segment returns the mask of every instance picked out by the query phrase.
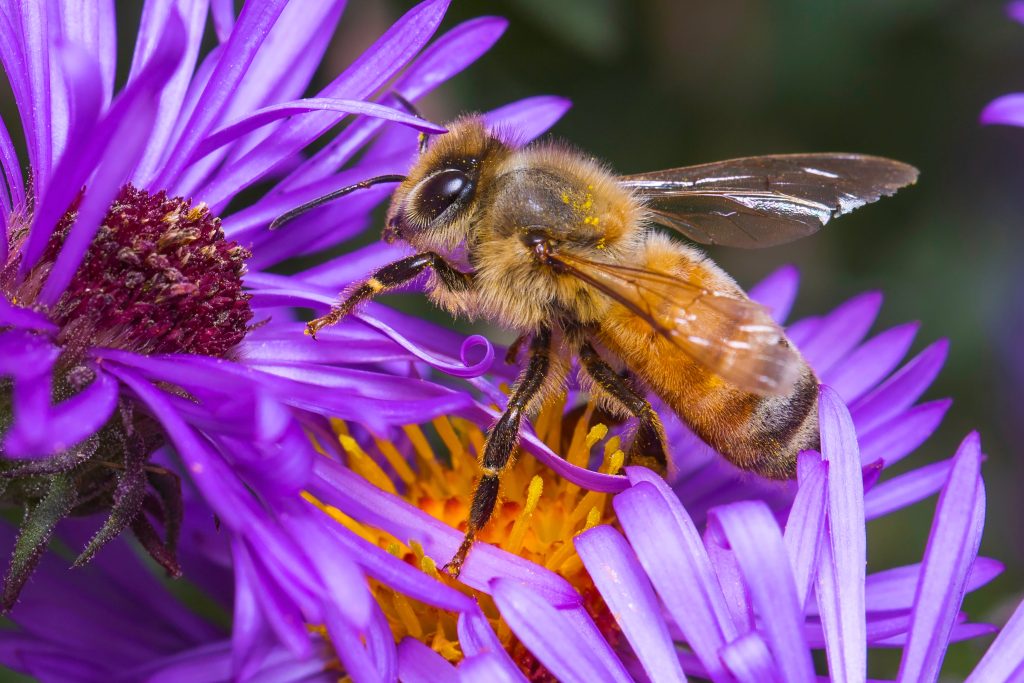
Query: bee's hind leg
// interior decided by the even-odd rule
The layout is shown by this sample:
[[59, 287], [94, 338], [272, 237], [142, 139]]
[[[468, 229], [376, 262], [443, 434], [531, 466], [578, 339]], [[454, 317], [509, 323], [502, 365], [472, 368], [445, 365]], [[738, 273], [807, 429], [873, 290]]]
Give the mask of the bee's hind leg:
[[519, 440], [519, 430], [523, 415], [541, 391], [552, 365], [551, 350], [551, 331], [543, 328], [531, 340], [529, 362], [516, 384], [505, 411], [487, 435], [482, 462], [483, 473], [473, 495], [467, 529], [464, 539], [454, 557], [443, 569], [454, 577], [458, 576], [478, 531], [484, 527], [492, 515], [497, 503], [500, 476], [508, 465]]
[[664, 476], [667, 470], [667, 463], [664, 431], [659, 418], [646, 398], [635, 391], [624, 377], [620, 375], [600, 357], [589, 341], [584, 341], [579, 348], [579, 358], [588, 375], [610, 396], [639, 420], [638, 428], [626, 456], [626, 465], [643, 465]]
[[472, 285], [472, 275], [460, 271], [435, 252], [423, 252], [399, 260], [378, 269], [371, 277], [348, 292], [340, 303], [334, 306], [328, 314], [307, 323], [306, 333], [314, 338], [321, 329], [335, 324], [355, 309], [359, 304], [383, 292], [401, 285], [413, 279], [428, 267], [432, 267], [437, 274], [442, 285], [453, 290], [466, 290]]

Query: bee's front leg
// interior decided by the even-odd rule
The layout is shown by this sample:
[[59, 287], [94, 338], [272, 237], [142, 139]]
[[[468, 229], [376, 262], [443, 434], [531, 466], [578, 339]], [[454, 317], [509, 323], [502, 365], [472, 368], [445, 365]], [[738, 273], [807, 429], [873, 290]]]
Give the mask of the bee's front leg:
[[335, 305], [327, 314], [306, 324], [306, 333], [314, 338], [321, 329], [335, 324], [351, 312], [360, 304], [378, 294], [401, 285], [413, 279], [429, 266], [433, 268], [444, 286], [457, 291], [470, 288], [472, 281], [472, 275], [459, 271], [435, 252], [422, 252], [381, 267], [368, 279], [350, 291], [339, 304]]
[[473, 543], [477, 532], [485, 526], [494, 511], [498, 497], [500, 476], [510, 463], [511, 457], [519, 441], [519, 433], [522, 417], [543, 388], [552, 365], [551, 350], [551, 331], [543, 328], [531, 339], [529, 364], [518, 379], [505, 411], [487, 435], [482, 462], [483, 474], [474, 492], [465, 537], [453, 559], [442, 568], [452, 576], [457, 578]]

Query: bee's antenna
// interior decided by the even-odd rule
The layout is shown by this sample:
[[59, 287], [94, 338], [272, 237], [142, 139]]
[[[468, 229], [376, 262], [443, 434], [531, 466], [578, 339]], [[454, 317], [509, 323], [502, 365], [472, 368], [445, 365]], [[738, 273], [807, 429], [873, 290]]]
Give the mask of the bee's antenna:
[[[423, 117], [412, 102], [396, 91], [392, 91], [391, 94], [398, 102], [398, 103], [410, 113], [415, 116], [422, 119]], [[422, 155], [427, 149], [429, 139], [429, 135], [424, 132], [420, 132], [418, 136], [418, 152]]]
[[397, 182], [401, 182], [406, 179], [406, 175], [391, 174], [373, 177], [339, 189], [292, 209], [274, 219], [270, 224], [269, 229], [275, 230], [302, 214], [312, 209], [328, 203], [335, 199], [361, 189], [365, 189], [378, 184]]

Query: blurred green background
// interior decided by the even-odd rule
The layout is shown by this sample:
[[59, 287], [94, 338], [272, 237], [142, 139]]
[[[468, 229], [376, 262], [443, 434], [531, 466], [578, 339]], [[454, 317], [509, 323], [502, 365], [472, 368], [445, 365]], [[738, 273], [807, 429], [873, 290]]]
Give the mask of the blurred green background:
[[[982, 553], [1007, 563], [1006, 573], [964, 603], [972, 619], [1003, 624], [1024, 592], [1024, 445], [1024, 269], [1018, 263], [1024, 256], [1024, 129], [979, 126], [978, 115], [987, 102], [1004, 93], [1024, 90], [1024, 27], [1007, 19], [1004, 3], [933, 0], [869, 0], [854, 2], [720, 0], [716, 2], [669, 0], [510, 0], [501, 3], [453, 2], [446, 24], [491, 12], [510, 18], [510, 28], [491, 53], [425, 101], [422, 107], [426, 116], [440, 122], [466, 110], [486, 110], [532, 94], [563, 94], [575, 104], [552, 133], [630, 173], [764, 153], [824, 151], [854, 151], [888, 156], [914, 164], [922, 171], [918, 185], [830, 224], [818, 236], [762, 252], [715, 249], [710, 254], [743, 284], [752, 284], [784, 263], [797, 264], [803, 276], [794, 316], [820, 314], [863, 290], [882, 290], [887, 297], [874, 332], [911, 319], [922, 322], [912, 354], [942, 336], [951, 339], [950, 360], [925, 399], [955, 398], [941, 429], [897, 471], [950, 457], [969, 430], [980, 430], [986, 455], [987, 517]], [[869, 571], [918, 561], [923, 551], [936, 501], [935, 497], [869, 526]], [[333, 54], [332, 74], [373, 40], [363, 29], [373, 22], [382, 30], [413, 2], [352, 4]], [[990, 639], [951, 646], [943, 677], [960, 681], [981, 656]], [[871, 655], [868, 671], [878, 677], [896, 676], [899, 650]]]
[[[444, 26], [486, 13], [499, 13], [512, 21], [506, 36], [478, 63], [422, 103], [427, 117], [442, 121], [466, 110], [485, 110], [531, 94], [559, 94], [573, 99], [574, 107], [553, 132], [628, 173], [765, 153], [855, 150], [912, 162], [922, 171], [919, 185], [829, 225], [822, 233], [792, 245], [756, 252], [713, 250], [711, 255], [743, 284], [749, 285], [784, 263], [797, 264], [803, 276], [795, 316], [821, 313], [865, 289], [883, 290], [887, 297], [875, 331], [909, 320], [922, 321], [914, 352], [941, 336], [952, 341], [949, 361], [926, 399], [952, 396], [955, 402], [938, 433], [908, 460], [914, 466], [949, 457], [968, 430], [979, 429], [988, 458], [984, 468], [989, 497], [982, 553], [1007, 563], [1007, 573], [965, 603], [973, 619], [1002, 624], [1024, 592], [1024, 541], [1019, 525], [1024, 515], [1024, 352], [1019, 348], [1024, 329], [1024, 270], [1016, 263], [1024, 254], [1024, 129], [979, 126], [978, 113], [995, 96], [1024, 89], [1024, 27], [1009, 20], [1000, 1], [866, 0], [857, 3], [802, 0], [692, 2], [679, 0], [512, 0], [490, 3], [455, 0]], [[934, 498], [869, 526], [869, 570], [920, 561], [935, 504]], [[414, 2], [352, 1], [318, 80], [325, 84]], [[961, 680], [989, 643], [985, 640], [953, 646], [943, 672], [948, 680]], [[872, 655], [868, 669], [879, 678], [896, 674], [899, 651]], [[119, 3], [121, 36], [137, 24], [137, 3]]]

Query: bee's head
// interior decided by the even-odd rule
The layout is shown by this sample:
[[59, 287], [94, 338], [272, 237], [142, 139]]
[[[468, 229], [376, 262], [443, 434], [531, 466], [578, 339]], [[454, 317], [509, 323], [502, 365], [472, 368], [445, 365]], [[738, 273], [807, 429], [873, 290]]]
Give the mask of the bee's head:
[[414, 164], [405, 180], [394, 193], [387, 217], [386, 240], [402, 239], [421, 249], [450, 252], [467, 238], [479, 203], [480, 191], [493, 176], [495, 165], [509, 153], [509, 147], [488, 132], [481, 117], [460, 118], [449, 125], [447, 133], [438, 136]]

